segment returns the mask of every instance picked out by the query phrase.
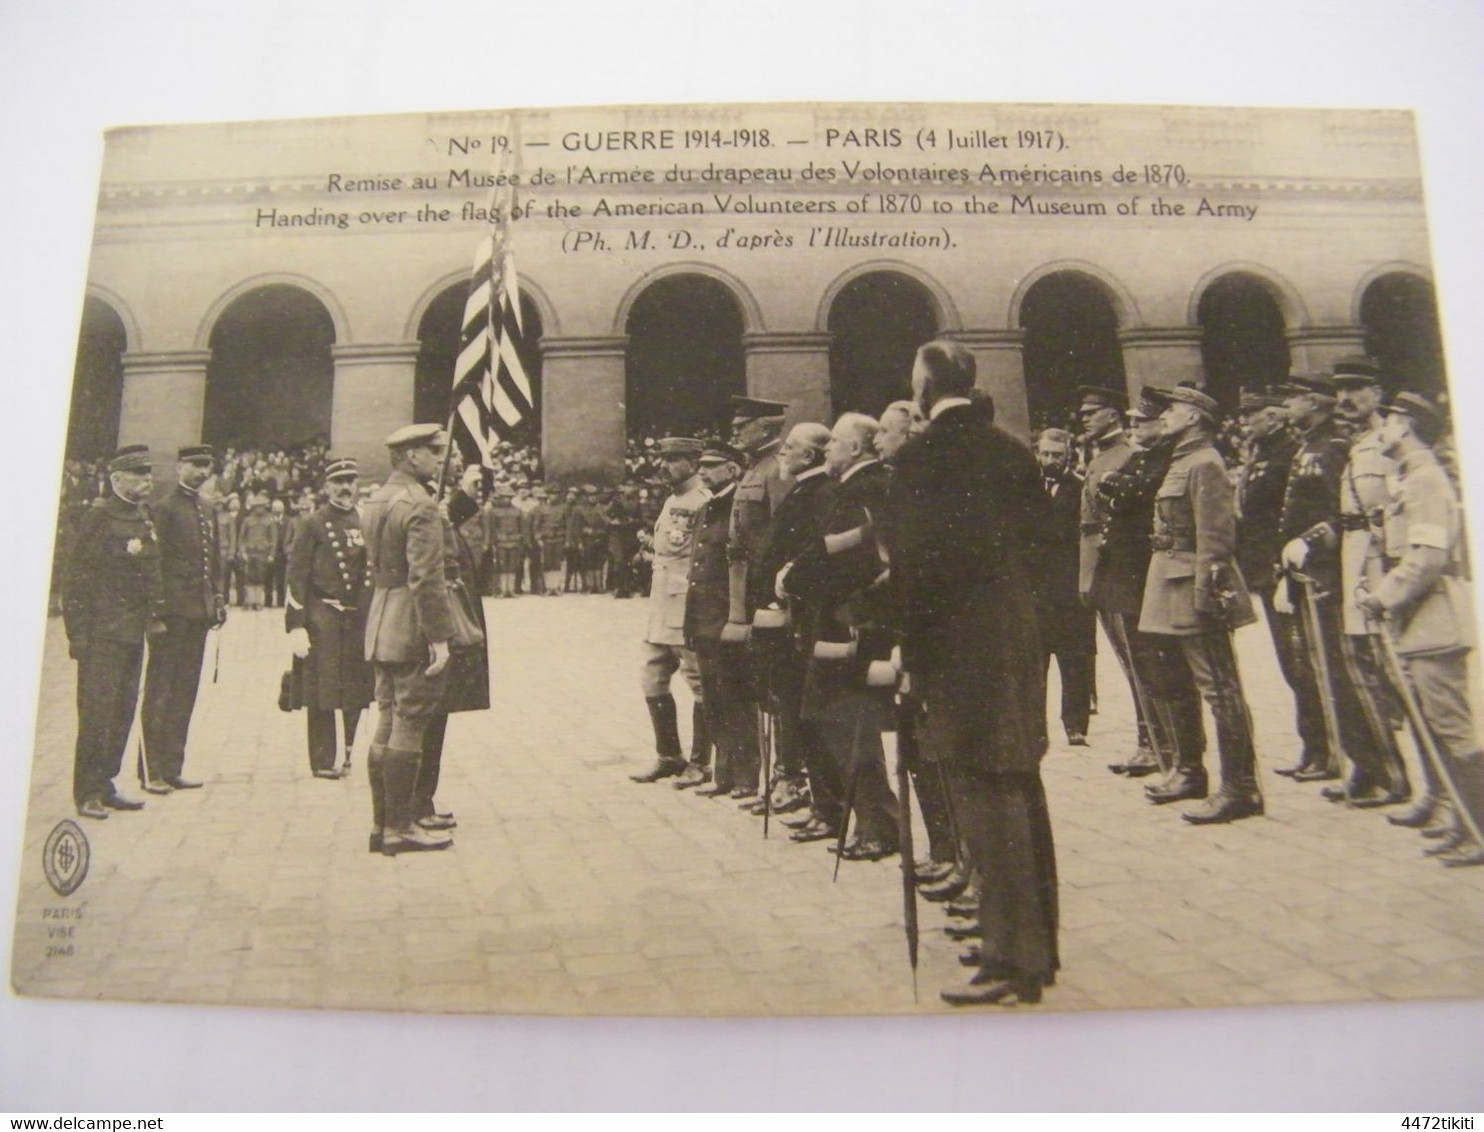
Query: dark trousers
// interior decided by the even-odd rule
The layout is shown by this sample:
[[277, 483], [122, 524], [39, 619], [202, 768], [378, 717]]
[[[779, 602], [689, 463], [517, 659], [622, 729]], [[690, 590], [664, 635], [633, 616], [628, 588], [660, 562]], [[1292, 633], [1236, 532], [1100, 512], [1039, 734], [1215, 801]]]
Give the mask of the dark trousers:
[[281, 607], [285, 604], [287, 562], [285, 558], [276, 557], [269, 562], [265, 586], [265, 600], [267, 605], [275, 607]]
[[1137, 619], [1130, 615], [1119, 615], [1128, 635], [1128, 647], [1134, 678], [1144, 693], [1148, 710], [1146, 714], [1149, 741], [1167, 765], [1190, 768], [1202, 766], [1207, 745], [1202, 712], [1202, 698], [1178, 638], [1140, 632], [1133, 626]]
[[1093, 679], [1094, 654], [1080, 645], [1072, 648], [1052, 646], [1043, 651], [1043, 673], [1048, 673], [1052, 657], [1056, 656], [1061, 682], [1060, 720], [1066, 733], [1086, 734], [1089, 726]]
[[1060, 966], [1057, 941], [1059, 914], [1055, 852], [1045, 794], [1038, 772], [996, 774], [967, 766], [949, 756], [945, 766], [963, 843], [980, 880], [981, 970], [990, 977], [1048, 980]]
[[[1378, 705], [1365, 703], [1367, 698], [1352, 678], [1340, 611], [1333, 594], [1314, 603], [1320, 634], [1314, 641], [1305, 619], [1298, 618], [1300, 637], [1308, 657], [1313, 657], [1316, 650], [1322, 649], [1329, 669], [1331, 702], [1334, 706], [1339, 744], [1349, 763], [1349, 789], [1354, 793], [1362, 793], [1376, 787], [1387, 788], [1392, 784], [1388, 766], [1396, 745], [1387, 723], [1381, 721]], [[1307, 600], [1301, 589], [1295, 585], [1296, 600]], [[1318, 666], [1313, 666], [1318, 686]]]
[[1149, 732], [1131, 653], [1130, 638], [1137, 628], [1138, 615], [1115, 613], [1099, 609], [1097, 615], [1116, 657], [1129, 685], [1135, 711], [1138, 747], [1151, 748]]
[[77, 690], [78, 724], [74, 769], [74, 799], [77, 804], [110, 796], [114, 791], [112, 780], [119, 773], [136, 707], [145, 643], [93, 640], [78, 660]]
[[696, 641], [695, 646], [709, 731], [715, 749], [713, 778], [717, 787], [731, 789], [753, 786], [757, 783], [759, 767], [755, 712], [748, 702], [745, 668], [739, 672], [736, 665], [728, 665], [725, 654], [743, 651], [720, 645], [719, 641]]
[[1342, 634], [1341, 648], [1349, 681], [1356, 690], [1366, 718], [1367, 728], [1375, 739], [1374, 747], [1375, 761], [1365, 767], [1366, 776], [1386, 791], [1404, 791], [1408, 785], [1395, 733], [1403, 716], [1398, 693], [1383, 673], [1375, 639], [1370, 634]]
[[[1175, 638], [1195, 686], [1212, 711], [1216, 727], [1221, 777], [1221, 792], [1231, 796], [1250, 798], [1259, 793], [1256, 775], [1255, 750], [1251, 719], [1237, 666], [1230, 632], [1223, 629]], [[1193, 737], [1180, 741], [1182, 765], [1186, 765], [1185, 752]]]
[[[307, 722], [309, 763], [312, 771], [335, 769], [338, 752], [334, 709], [307, 708]], [[340, 709], [344, 732], [344, 747], [348, 752], [353, 744], [362, 709]]]
[[889, 784], [881, 735], [874, 716], [874, 707], [863, 693], [848, 693], [830, 705], [825, 716], [816, 721], [817, 731], [836, 768], [847, 794], [855, 780], [851, 808], [859, 839], [896, 846], [899, 840], [897, 800]]
[[440, 713], [429, 718], [423, 739], [422, 756], [418, 766], [413, 793], [413, 811], [412, 816], [414, 820], [433, 816], [435, 811], [434, 798], [441, 775], [441, 763], [448, 719], [448, 713]]
[[777, 769], [780, 778], [795, 779], [803, 774], [808, 776], [812, 812], [823, 821], [833, 825], [838, 823], [842, 814], [844, 784], [837, 765], [825, 744], [814, 722], [803, 719], [801, 714], [805, 663], [798, 650], [790, 646], [777, 649], [769, 675], [772, 704], [776, 717]]
[[179, 777], [183, 767], [190, 723], [198, 691], [206, 638], [212, 622], [202, 619], [170, 617], [165, 619], [168, 632], [151, 638], [145, 682], [142, 721], [145, 757], [149, 779], [164, 780]]
[[1281, 672], [1293, 695], [1295, 703], [1296, 727], [1302, 745], [1300, 766], [1318, 768], [1328, 766], [1332, 760], [1315, 670], [1306, 651], [1300, 615], [1277, 612], [1273, 604], [1274, 590], [1263, 590], [1259, 594]]
[[920, 718], [915, 711], [904, 708], [898, 712], [897, 731], [897, 754], [908, 770], [928, 839], [928, 856], [935, 862], [955, 861], [960, 857], [944, 772], [941, 764], [931, 758], [929, 750], [920, 740], [918, 731]]

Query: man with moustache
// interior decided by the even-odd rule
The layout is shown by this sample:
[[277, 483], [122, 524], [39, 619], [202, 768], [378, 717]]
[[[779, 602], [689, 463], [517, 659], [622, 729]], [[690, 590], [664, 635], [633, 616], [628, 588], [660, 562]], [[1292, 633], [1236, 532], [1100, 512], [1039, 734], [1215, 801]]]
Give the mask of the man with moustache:
[[717, 441], [706, 445], [700, 459], [700, 477], [711, 494], [697, 524], [689, 570], [685, 614], [685, 642], [696, 656], [700, 674], [707, 725], [714, 747], [711, 786], [704, 786], [704, 767], [695, 775], [689, 767], [674, 785], [696, 784], [698, 795], [746, 797], [755, 794], [758, 774], [757, 749], [749, 707], [749, 691], [745, 680], [737, 683], [738, 668], [722, 665], [721, 635], [730, 609], [729, 574], [727, 551], [737, 481], [747, 457], [737, 449]]
[[1047, 498], [1049, 518], [1033, 548], [1033, 580], [1046, 671], [1055, 655], [1061, 679], [1060, 717], [1069, 746], [1086, 746], [1092, 694], [1095, 641], [1094, 613], [1079, 601], [1078, 594], [1082, 479], [1072, 468], [1072, 437], [1062, 429], [1044, 429], [1036, 438], [1035, 453], [1042, 472], [1042, 488]]
[[214, 452], [208, 445], [180, 447], [177, 454], [177, 485], [154, 506], [152, 513], [159, 540], [162, 592], [156, 615], [166, 629], [151, 640], [143, 697], [142, 725], [145, 763], [144, 790], [157, 794], [200, 787], [202, 783], [182, 777], [189, 729], [198, 691], [207, 633], [226, 622], [226, 602], [222, 591], [218, 532], [213, 509], [200, 495], [200, 488], [214, 471]]
[[777, 778], [786, 783], [787, 796], [801, 797], [806, 780], [809, 793], [809, 814], [790, 823], [795, 827], [790, 839], [799, 843], [836, 837], [842, 815], [844, 782], [814, 722], [803, 717], [804, 678], [810, 645], [806, 637], [813, 613], [812, 603], [801, 599], [790, 602], [779, 575], [820, 536], [834, 487], [825, 464], [825, 449], [831, 434], [823, 425], [811, 422], [794, 425], [778, 451], [778, 460], [791, 486], [773, 514], [766, 543], [755, 561], [749, 563], [748, 600], [758, 610], [788, 610], [788, 628], [761, 631], [755, 623], [751, 644], [768, 682], [768, 699], [777, 719]]
[[711, 495], [698, 473], [703, 446], [699, 440], [671, 436], [660, 440], [659, 451], [671, 490], [653, 527], [653, 556], [649, 612], [642, 652], [641, 682], [655, 737], [656, 761], [649, 771], [629, 776], [634, 782], [651, 783], [689, 771], [680, 743], [676, 703], [669, 684], [677, 669], [690, 685], [694, 698], [690, 776], [697, 785], [703, 781], [709, 745], [701, 677], [694, 652], [685, 645], [686, 598], [693, 541], [701, 512]]
[[840, 853], [845, 860], [877, 860], [898, 851], [898, 806], [888, 781], [881, 732], [895, 728], [890, 695], [866, 685], [871, 662], [888, 660], [892, 650], [890, 590], [871, 527], [883, 512], [890, 475], [876, 452], [879, 423], [865, 414], [846, 412], [836, 421], [825, 448], [825, 469], [836, 485], [813, 542], [781, 573], [780, 589], [810, 612], [803, 639], [810, 644], [800, 715], [814, 724], [851, 799], [857, 834]]
[[1080, 598], [1094, 609], [1129, 684], [1136, 716], [1136, 751], [1129, 759], [1109, 765], [1112, 771], [1136, 777], [1154, 773], [1159, 765], [1151, 744], [1128, 645], [1131, 627], [1114, 623], [1119, 615], [1101, 599], [1094, 585], [1107, 521], [1106, 506], [1097, 488], [1104, 477], [1119, 470], [1134, 452], [1121, 426], [1121, 419], [1128, 406], [1127, 396], [1120, 391], [1086, 384], [1078, 389], [1081, 401], [1078, 413], [1088, 457], [1082, 492], [1078, 589]]
[[[358, 464], [350, 457], [329, 458], [324, 469], [324, 489], [329, 501], [299, 521], [289, 550], [285, 620], [290, 649], [302, 666], [310, 768], [314, 778], [338, 779], [346, 773], [360, 718], [374, 695], [374, 671], [365, 656], [365, 630], [369, 575], [360, 517], [355, 506], [358, 495]], [[344, 757], [338, 770], [335, 715], [338, 710], [342, 719]]]
[[[1235, 565], [1236, 529], [1233, 487], [1212, 440], [1219, 418], [1218, 402], [1197, 388], [1145, 389], [1145, 393], [1166, 406], [1161, 415], [1164, 434], [1172, 445], [1171, 461], [1156, 495], [1152, 549], [1139, 625], [1140, 632], [1173, 638], [1197, 688], [1211, 709], [1217, 729], [1221, 785], [1202, 807], [1182, 813], [1183, 820], [1196, 825], [1222, 824], [1262, 814], [1265, 810], [1257, 779], [1252, 723], [1233, 650], [1232, 631], [1256, 620], [1244, 582]], [[1179, 756], [1187, 776], [1198, 770], [1187, 754], [1191, 744], [1181, 742]]]
[[976, 374], [975, 355], [955, 341], [933, 341], [918, 349], [912, 372], [913, 395], [930, 423], [918, 439], [898, 450], [886, 507], [891, 570], [900, 600], [902, 663], [926, 714], [923, 738], [947, 771], [962, 839], [980, 879], [980, 969], [967, 985], [942, 992], [951, 1005], [1037, 1003], [1058, 969], [1056, 858], [1039, 766], [1045, 750], [1042, 654], [1028, 569], [1030, 545], [1045, 508], [1036, 461], [1025, 446], [991, 424], [970, 402]]
[[109, 493], [81, 514], [63, 582], [63, 612], [70, 656], [78, 662], [77, 687], [78, 729], [75, 748], [73, 795], [79, 816], [105, 820], [111, 811], [138, 811], [145, 803], [119, 795], [113, 781], [120, 770], [136, 708], [147, 634], [157, 640], [166, 627], [155, 616], [161, 593], [160, 552], [155, 526], [143, 506], [153, 489], [151, 456], [145, 444], [121, 447], [109, 462]]

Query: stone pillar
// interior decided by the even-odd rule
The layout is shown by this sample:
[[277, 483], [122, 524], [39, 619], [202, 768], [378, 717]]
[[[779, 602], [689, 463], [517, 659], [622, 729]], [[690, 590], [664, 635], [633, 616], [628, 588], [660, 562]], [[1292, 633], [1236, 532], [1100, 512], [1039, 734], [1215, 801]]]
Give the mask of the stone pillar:
[[1133, 327], [1118, 331], [1125, 365], [1127, 391], [1132, 404], [1145, 385], [1172, 387], [1183, 381], [1193, 381], [1204, 387], [1205, 379], [1200, 347], [1202, 332], [1200, 327]]
[[1329, 373], [1332, 365], [1339, 358], [1348, 354], [1365, 353], [1365, 327], [1337, 325], [1291, 328], [1286, 333], [1293, 369], [1302, 372]]
[[125, 352], [122, 357], [124, 377], [122, 407], [118, 440], [119, 445], [147, 443], [155, 460], [155, 476], [158, 483], [172, 481], [175, 453], [180, 446], [201, 443], [209, 349], [153, 352]]
[[334, 345], [331, 351], [334, 363], [330, 445], [332, 455], [354, 457], [360, 464], [362, 482], [381, 482], [389, 472], [387, 453], [382, 441], [390, 432], [413, 421], [416, 358], [421, 347], [415, 342]]
[[829, 350], [832, 334], [816, 332], [749, 332], [743, 334], [748, 395], [788, 403], [787, 426], [806, 420], [830, 425], [833, 418], [829, 363]]
[[961, 343], [973, 353], [976, 361], [976, 386], [990, 395], [994, 400], [996, 424], [1029, 443], [1029, 412], [1023, 360], [1024, 331], [1020, 329], [994, 330], [970, 330], [944, 332], [941, 337]]
[[626, 441], [625, 370], [627, 336], [544, 338], [542, 342], [542, 459], [548, 480], [599, 480], [610, 483], [623, 479]]

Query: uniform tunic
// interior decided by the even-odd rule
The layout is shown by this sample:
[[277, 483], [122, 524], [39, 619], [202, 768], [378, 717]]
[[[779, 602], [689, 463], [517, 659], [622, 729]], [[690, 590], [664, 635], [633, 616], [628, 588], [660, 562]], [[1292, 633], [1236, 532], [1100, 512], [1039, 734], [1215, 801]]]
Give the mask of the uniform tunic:
[[291, 545], [287, 576], [286, 630], [305, 629], [309, 632], [311, 651], [303, 663], [306, 706], [312, 709], [362, 709], [370, 703], [374, 689], [374, 672], [365, 659], [365, 622], [370, 579], [359, 514], [352, 508], [344, 511], [328, 503], [299, 520]]
[[1340, 523], [1341, 585], [1344, 632], [1350, 635], [1365, 635], [1370, 631], [1354, 597], [1356, 586], [1363, 581], [1370, 587], [1377, 585], [1384, 574], [1384, 518], [1392, 500], [1391, 482], [1395, 477], [1396, 463], [1382, 452], [1377, 428], [1355, 437], [1340, 484]]
[[1254, 590], [1271, 593], [1275, 583], [1274, 567], [1282, 550], [1283, 541], [1281, 532], [1284, 500], [1289, 472], [1298, 444], [1287, 428], [1281, 428], [1255, 440], [1251, 446], [1238, 485], [1238, 534], [1237, 561], [1245, 579]]
[[689, 569], [693, 540], [701, 510], [711, 495], [697, 475], [675, 487], [665, 502], [654, 527], [653, 540], [654, 556], [645, 642], [658, 645], [683, 646]]

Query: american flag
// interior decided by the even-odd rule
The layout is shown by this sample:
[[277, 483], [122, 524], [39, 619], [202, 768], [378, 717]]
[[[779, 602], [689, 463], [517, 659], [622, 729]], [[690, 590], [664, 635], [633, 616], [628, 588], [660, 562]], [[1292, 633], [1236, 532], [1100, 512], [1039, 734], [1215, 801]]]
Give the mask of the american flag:
[[518, 283], [510, 237], [511, 212], [515, 202], [515, 186], [509, 183], [512, 162], [506, 149], [499, 170], [507, 183], [494, 185], [489, 207], [490, 225], [478, 244], [462, 324], [459, 354], [455, 364], [450, 416], [451, 438], [457, 444], [466, 463], [493, 467], [492, 449], [499, 440], [509, 438], [522, 419], [532, 412], [533, 400], [530, 382], [520, 356], [523, 343]]

